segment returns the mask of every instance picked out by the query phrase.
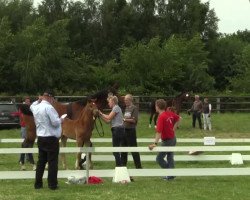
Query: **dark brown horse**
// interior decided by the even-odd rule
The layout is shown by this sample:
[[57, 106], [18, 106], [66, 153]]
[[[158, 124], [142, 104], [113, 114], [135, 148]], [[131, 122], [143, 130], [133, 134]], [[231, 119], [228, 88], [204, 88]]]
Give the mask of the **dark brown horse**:
[[[76, 120], [72, 120], [67, 118], [63, 121], [62, 128], [62, 134], [61, 141], [62, 147], [66, 147], [67, 140], [68, 138], [76, 140], [76, 143], [78, 147], [83, 147], [84, 143], [87, 147], [91, 147], [91, 142], [90, 140], [94, 126], [94, 122], [96, 118], [99, 114], [99, 111], [96, 104], [92, 102], [89, 102], [82, 110], [79, 116]], [[77, 169], [82, 169], [82, 165], [80, 164], [81, 158], [81, 153], [77, 153], [77, 155], [75, 167]], [[66, 169], [66, 162], [65, 155], [63, 152], [62, 157], [63, 168]], [[94, 167], [93, 166], [90, 158], [90, 168]]]
[[[167, 108], [173, 111], [177, 114], [179, 114], [181, 111], [181, 107], [183, 102], [188, 100], [189, 98], [189, 93], [185, 92], [182, 92], [182, 93], [178, 95], [172, 99], [166, 101], [167, 105]], [[154, 124], [155, 126], [157, 121], [158, 115], [158, 114], [155, 109], [155, 101], [157, 100], [153, 100], [150, 104], [150, 114], [149, 123], [149, 127], [151, 127], [152, 121], [153, 120], [154, 120]]]

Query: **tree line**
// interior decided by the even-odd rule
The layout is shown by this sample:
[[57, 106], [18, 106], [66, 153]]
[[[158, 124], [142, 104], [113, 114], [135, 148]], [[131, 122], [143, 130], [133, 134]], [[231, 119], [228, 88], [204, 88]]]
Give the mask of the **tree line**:
[[35, 7], [32, 0], [0, 0], [0, 93], [13, 95], [22, 93], [35, 94], [42, 91], [46, 88], [53, 88], [57, 94], [84, 94], [99, 90], [114, 83], [118, 83], [121, 91], [128, 91], [138, 95], [172, 95], [184, 90], [196, 92], [219, 92], [232, 91], [236, 93], [250, 93], [250, 31], [247, 30], [228, 35], [219, 33], [217, 25], [218, 19], [214, 10], [210, 8], [209, 3], [203, 3], [199, 0], [84, 0], [80, 1], [58, 0], [44, 0]]

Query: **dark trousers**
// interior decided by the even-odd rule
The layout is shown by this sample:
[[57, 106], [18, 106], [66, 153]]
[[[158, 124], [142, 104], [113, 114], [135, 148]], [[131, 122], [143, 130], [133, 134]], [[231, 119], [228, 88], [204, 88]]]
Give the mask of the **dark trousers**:
[[[32, 153], [27, 153], [29, 154], [26, 154], [27, 157], [28, 155], [28, 159], [31, 164], [35, 164], [34, 160], [33, 155]], [[20, 156], [20, 160], [18, 161], [22, 164], [26, 163], [25, 162], [25, 157], [25, 153], [22, 153]], [[33, 144], [28, 144], [24, 142], [22, 144], [22, 148], [33, 148]]]
[[197, 119], [199, 124], [199, 128], [202, 129], [201, 114], [202, 113], [194, 111], [192, 117], [192, 121], [193, 119], [192, 124], [193, 128], [195, 128], [196, 123], [196, 119]]
[[[125, 131], [124, 127], [113, 127], [111, 128], [112, 134], [112, 141], [113, 147], [125, 147], [126, 145]], [[114, 152], [113, 154], [115, 158], [116, 166], [117, 167], [121, 166], [125, 166], [125, 162], [127, 154], [127, 153]]]
[[[136, 130], [135, 128], [126, 128], [125, 131], [126, 142], [126, 146], [133, 147], [137, 147], [137, 143]], [[131, 152], [134, 162], [135, 166], [137, 169], [142, 168], [141, 163], [140, 156], [139, 152]], [[127, 165], [127, 161], [128, 153], [126, 153], [126, 157], [124, 161], [124, 164]]]
[[[174, 168], [174, 153], [172, 152], [159, 152], [156, 158], [156, 162], [160, 165], [161, 168]], [[161, 145], [162, 146], [175, 146], [176, 144], [176, 138], [174, 138], [172, 139], [162, 140]], [[166, 159], [164, 159], [167, 155], [167, 161], [164, 160]]]
[[43, 186], [43, 180], [42, 180], [45, 168], [46, 163], [48, 162], [48, 187], [52, 189], [56, 188], [58, 183], [57, 179], [58, 167], [58, 162], [59, 146], [59, 142], [58, 138], [54, 137], [38, 137], [38, 141], [37, 142], [39, 151], [38, 158], [36, 173], [35, 184], [35, 188], [39, 188]]

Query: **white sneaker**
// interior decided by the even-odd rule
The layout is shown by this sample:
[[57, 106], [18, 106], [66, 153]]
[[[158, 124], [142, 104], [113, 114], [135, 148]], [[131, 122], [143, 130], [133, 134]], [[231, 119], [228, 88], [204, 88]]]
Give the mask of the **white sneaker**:
[[151, 128], [152, 127], [150, 123], [148, 127]]

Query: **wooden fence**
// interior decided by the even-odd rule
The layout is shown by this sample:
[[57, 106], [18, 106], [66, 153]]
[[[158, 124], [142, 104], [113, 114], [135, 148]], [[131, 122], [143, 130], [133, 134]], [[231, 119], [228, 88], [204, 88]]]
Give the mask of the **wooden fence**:
[[[250, 96], [208, 96], [209, 100], [212, 105], [212, 108], [214, 112], [250, 112]], [[151, 101], [154, 99], [162, 98], [167, 100], [170, 99], [175, 98], [172, 96], [135, 96], [135, 102], [139, 107], [140, 111], [149, 111], [149, 106]], [[56, 96], [57, 100], [61, 102], [70, 102], [82, 99], [83, 98], [87, 96]], [[18, 103], [22, 103], [22, 97], [10, 96], [2, 96], [1, 98], [0, 96], [0, 101], [10, 102], [10, 101]], [[194, 98], [192, 96], [187, 102], [183, 102], [182, 111], [185, 111], [191, 107]], [[201, 100], [203, 100], [204, 96], [201, 96]], [[33, 100], [37, 98], [35, 97], [31, 97]]]

